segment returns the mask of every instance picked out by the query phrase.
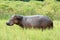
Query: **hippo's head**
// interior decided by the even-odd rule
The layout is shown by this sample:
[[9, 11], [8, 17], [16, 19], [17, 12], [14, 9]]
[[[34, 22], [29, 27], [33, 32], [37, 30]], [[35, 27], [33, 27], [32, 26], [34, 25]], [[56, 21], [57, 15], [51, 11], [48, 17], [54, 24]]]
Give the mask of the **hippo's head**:
[[8, 26], [12, 26], [12, 25], [20, 23], [23, 18], [22, 16], [14, 15], [9, 19], [8, 23], [7, 21], [6, 23]]

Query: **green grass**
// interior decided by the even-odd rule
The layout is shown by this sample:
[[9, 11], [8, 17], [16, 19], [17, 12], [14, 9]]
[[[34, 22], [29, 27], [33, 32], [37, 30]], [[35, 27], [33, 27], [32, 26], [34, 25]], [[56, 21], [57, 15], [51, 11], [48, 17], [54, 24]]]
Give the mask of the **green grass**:
[[[20, 27], [16, 25], [12, 26], [7, 26], [6, 24], [7, 19], [12, 15], [16, 14], [21, 15], [32, 15], [36, 14], [40, 15], [41, 14], [49, 16], [50, 18], [56, 20], [60, 20], [60, 5], [59, 7], [60, 3], [60, 2], [54, 1], [49, 1], [51, 0], [47, 1], [47, 0], [43, 2], [37, 1], [24, 2], [20, 1], [4, 1], [0, 2], [0, 20], [1, 18], [0, 23], [0, 40], [60, 40], [60, 21], [54, 21], [54, 26], [53, 30], [49, 30], [47, 29], [42, 32], [40, 28], [40, 30], [36, 29], [24, 29], [24, 30]], [[6, 20], [4, 20], [5, 18]]]
[[12, 26], [7, 26], [6, 24], [6, 20], [0, 20], [0, 40], [60, 40], [60, 21], [54, 21], [54, 26], [53, 30], [49, 30], [47, 29], [42, 32], [41, 28], [40, 30], [36, 29], [24, 29], [24, 30], [20, 27], [16, 25]]

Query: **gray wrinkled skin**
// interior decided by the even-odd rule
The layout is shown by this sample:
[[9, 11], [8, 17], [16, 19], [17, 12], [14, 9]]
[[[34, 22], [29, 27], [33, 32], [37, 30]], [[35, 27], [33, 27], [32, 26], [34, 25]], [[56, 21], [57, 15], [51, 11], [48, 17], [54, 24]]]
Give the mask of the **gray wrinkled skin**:
[[35, 15], [31, 16], [23, 16], [23, 22], [22, 22], [25, 27], [31, 26], [29, 27], [33, 26], [35, 28], [40, 28], [41, 26], [42, 24], [42, 26], [45, 25], [46, 25], [52, 21], [46, 16], [40, 15]]
[[[16, 20], [18, 23], [16, 23], [17, 25], [21, 26], [22, 28], [42, 28], [43, 29], [49, 28], [50, 29], [50, 28], [53, 28], [53, 21], [48, 17], [43, 15], [32, 15], [32, 16], [16, 16], [17, 15], [11, 17], [11, 19], [9, 20], [9, 22], [8, 22], [9, 24], [8, 25], [12, 25], [15, 24]], [[14, 19], [14, 17], [16, 18]], [[17, 20], [19, 18], [19, 20]], [[10, 20], [13, 20], [13, 21]], [[14, 20], [15, 20], [15, 21]], [[13, 22], [14, 21], [14, 22]]]

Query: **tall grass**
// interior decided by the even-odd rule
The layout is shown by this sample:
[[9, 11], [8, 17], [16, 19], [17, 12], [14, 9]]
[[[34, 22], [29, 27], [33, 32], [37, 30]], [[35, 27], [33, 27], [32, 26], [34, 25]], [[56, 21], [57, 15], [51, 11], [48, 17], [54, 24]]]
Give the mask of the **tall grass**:
[[[26, 2], [20, 1], [3, 1], [1, 2], [0, 0], [0, 40], [60, 40], [60, 21], [56, 21], [56, 20], [60, 20], [60, 2], [54, 1], [49, 1], [51, 0], [47, 1], [47, 0], [43, 2], [35, 1]], [[23, 16], [28, 15], [40, 15], [40, 14], [48, 16], [55, 21], [52, 22], [54, 22], [54, 26], [53, 30], [49, 30], [47, 29], [42, 32], [42, 30], [40, 29], [23, 29], [20, 27], [16, 25], [11, 26], [7, 26], [6, 24], [7, 20], [5, 19], [8, 19], [13, 15], [15, 14], [20, 15], [25, 15]], [[3, 19], [3, 20], [2, 21], [2, 19]]]
[[54, 21], [54, 28], [50, 30], [47, 29], [43, 31], [40, 29], [23, 29], [20, 27], [16, 25], [11, 26], [7, 26], [6, 24], [7, 20], [0, 20], [0, 24], [1, 22], [0, 27], [0, 40], [60, 40], [60, 21]]

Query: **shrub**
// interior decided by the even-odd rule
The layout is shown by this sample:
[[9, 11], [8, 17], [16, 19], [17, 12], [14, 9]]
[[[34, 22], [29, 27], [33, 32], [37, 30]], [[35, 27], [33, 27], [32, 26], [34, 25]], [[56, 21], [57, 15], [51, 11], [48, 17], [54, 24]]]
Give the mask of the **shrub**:
[[53, 19], [54, 20], [55, 18], [55, 20], [60, 18], [56, 16], [60, 15], [60, 5], [59, 7], [60, 3], [55, 1], [51, 2], [47, 3], [49, 2], [43, 1], [45, 2], [33, 1], [28, 2], [16, 1], [4, 1], [0, 3], [0, 19], [7, 19], [12, 15], [16, 14], [21, 15], [36, 15], [36, 14], [40, 15], [41, 14], [46, 15]]

